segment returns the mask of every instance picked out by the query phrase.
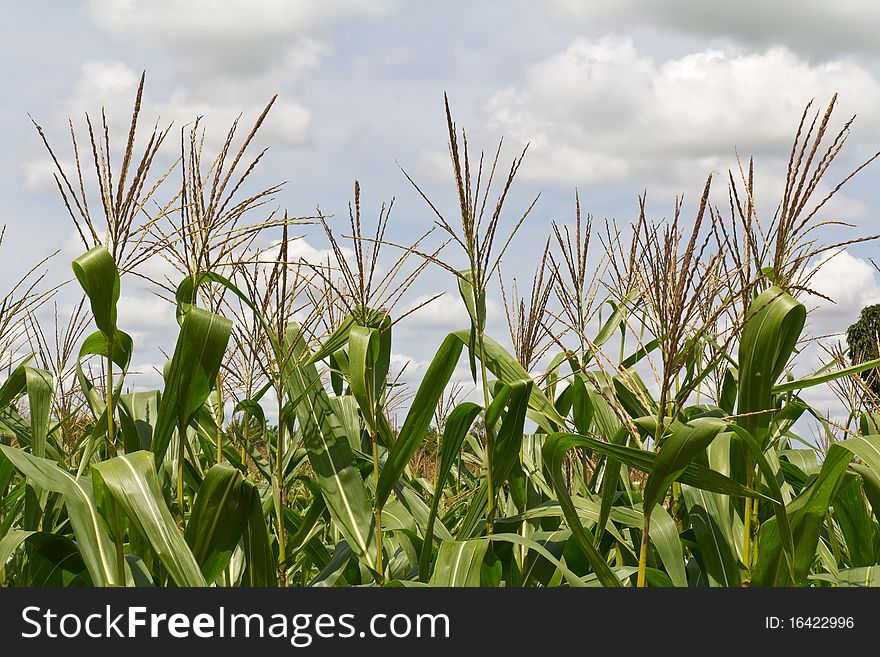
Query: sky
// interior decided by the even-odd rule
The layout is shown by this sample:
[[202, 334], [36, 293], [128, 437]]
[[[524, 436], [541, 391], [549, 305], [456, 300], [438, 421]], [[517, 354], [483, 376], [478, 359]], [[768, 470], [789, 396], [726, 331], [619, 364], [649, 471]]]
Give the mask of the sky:
[[[395, 201], [388, 232], [398, 242], [412, 241], [432, 224], [432, 214], [400, 170], [405, 169], [451, 217], [456, 207], [446, 146], [443, 94], [447, 93], [458, 125], [467, 127], [472, 145], [491, 151], [503, 135], [505, 162], [529, 145], [502, 227], [511, 225], [537, 193], [542, 195], [502, 261], [503, 276], [528, 281], [535, 270], [551, 221], [572, 222], [576, 188], [585, 212], [626, 224], [637, 215], [639, 193], [647, 191], [649, 216], [663, 219], [680, 193], [690, 217], [707, 175], [714, 173], [719, 192], [738, 152], [755, 158], [759, 211], [769, 219], [779, 199], [792, 136], [807, 101], [823, 106], [838, 93], [834, 128], [856, 114], [847, 143], [822, 192], [880, 147], [880, 40], [876, 36], [880, 5], [858, 0], [715, 3], [639, 0], [452, 1], [403, 0], [187, 0], [95, 0], [64, 2], [3, 0], [0, 53], [4, 100], [0, 107], [0, 222], [8, 226], [0, 252], [0, 278], [6, 290], [34, 261], [58, 249], [62, 252], [47, 265], [47, 281], [60, 283], [70, 278], [69, 261], [82, 251], [53, 181], [51, 164], [28, 115], [43, 126], [51, 142], [70, 157], [66, 121], [106, 109], [113, 135], [124, 135], [140, 72], [147, 71], [142, 122], [173, 122], [176, 129], [202, 114], [209, 148], [215, 150], [238, 113], [248, 125], [275, 93], [279, 96], [256, 142], [271, 147], [255, 175], [261, 187], [287, 181], [271, 206], [298, 216], [320, 211], [344, 222], [355, 179], [360, 180], [365, 218], [377, 216], [382, 202]], [[813, 287], [837, 302], [810, 297], [810, 330], [815, 336], [844, 331], [864, 305], [880, 302], [880, 281], [869, 259], [876, 255], [877, 243], [867, 243], [837, 254], [813, 280]], [[394, 361], [415, 382], [447, 332], [468, 326], [450, 274], [432, 266], [414, 287], [400, 308], [442, 291], [444, 297], [395, 326]], [[134, 386], [153, 388], [175, 335], [174, 310], [134, 277], [125, 277], [120, 302], [121, 326], [135, 337]], [[879, 163], [849, 183], [826, 209], [828, 219], [844, 219], [859, 226], [827, 232], [829, 242], [880, 231]], [[319, 230], [303, 229], [298, 252], [312, 258], [328, 247]], [[502, 338], [506, 330], [499, 302], [490, 307], [489, 333]], [[830, 391], [819, 391], [808, 398], [824, 412], [840, 411]], [[76, 290], [67, 284], [58, 301], [69, 305]], [[465, 263], [451, 250], [448, 256], [457, 266]]]

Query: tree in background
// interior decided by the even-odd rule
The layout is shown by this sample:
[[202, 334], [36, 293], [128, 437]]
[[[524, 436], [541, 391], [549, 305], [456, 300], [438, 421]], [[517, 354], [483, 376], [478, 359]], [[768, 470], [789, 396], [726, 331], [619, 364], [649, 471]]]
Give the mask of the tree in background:
[[[848, 348], [848, 357], [853, 365], [880, 357], [880, 307], [880, 303], [864, 307], [861, 311], [858, 320], [847, 329], [846, 337]], [[875, 395], [880, 396], [880, 377], [874, 368], [860, 373], [867, 386]]]

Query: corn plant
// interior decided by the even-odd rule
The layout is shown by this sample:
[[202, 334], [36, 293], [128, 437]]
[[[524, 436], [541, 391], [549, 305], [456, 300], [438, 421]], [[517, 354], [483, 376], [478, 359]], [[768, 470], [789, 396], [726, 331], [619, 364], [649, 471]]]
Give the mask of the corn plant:
[[[528, 291], [500, 278], [502, 260], [523, 222], [538, 211], [537, 199], [508, 219], [505, 202], [526, 155], [524, 150], [501, 175], [501, 147], [473, 163], [466, 136], [444, 106], [458, 221], [450, 222], [407, 173], [406, 177], [431, 208], [447, 241], [430, 248], [431, 229], [409, 246], [391, 240], [391, 203], [380, 206], [374, 231], [365, 225], [360, 185], [356, 183], [344, 235], [323, 212], [297, 218], [264, 210], [282, 186], [238, 197], [264, 153], [245, 159], [272, 102], [235, 150], [236, 121], [215, 158], [204, 156], [204, 123], [192, 124], [170, 166], [149, 184], [151, 164], [163, 160], [166, 129], [152, 132], [142, 159], [134, 165], [142, 79], [119, 168], [113, 167], [107, 117], [86, 126], [97, 180], [87, 182], [75, 130], [71, 127], [76, 173], [68, 176], [55, 157], [58, 189], [86, 250], [71, 266], [83, 297], [68, 318], [56, 311], [54, 332], [43, 329], [40, 308], [58, 289], [33, 268], [0, 304], [5, 380], [0, 388], [0, 582], [8, 586], [625, 586], [840, 586], [880, 584], [880, 431], [870, 373], [880, 364], [875, 351], [827, 347], [827, 364], [808, 377], [791, 375], [805, 342], [806, 306], [815, 257], [871, 235], [831, 245], [819, 242], [823, 206], [867, 161], [816, 202], [810, 201], [844, 143], [850, 123], [828, 140], [835, 98], [823, 113], [804, 112], [791, 151], [783, 196], [771, 221], [758, 212], [754, 161], [727, 176], [727, 209], [714, 205], [710, 176], [694, 208], [677, 198], [671, 221], [653, 220], [644, 195], [630, 225], [607, 222], [600, 233], [576, 194], [573, 222], [553, 221]], [[133, 391], [129, 369], [135, 341], [121, 329], [116, 305], [122, 291], [152, 257], [168, 261], [180, 279], [152, 281], [175, 308], [179, 329], [158, 390]], [[391, 365], [392, 329], [427, 302], [405, 305], [413, 283], [431, 267], [457, 284], [469, 321], [439, 342], [421, 379], [405, 392]], [[809, 407], [800, 392], [826, 385], [844, 401], [850, 417], [840, 425]], [[302, 236], [325, 239], [331, 257], [319, 263], [293, 257], [292, 243]], [[499, 288], [510, 336], [490, 336], [487, 298]], [[478, 402], [454, 375], [459, 363], [468, 365]], [[809, 419], [822, 432], [819, 440], [801, 434]], [[465, 267], [456, 266], [446, 244], [458, 245]], [[597, 235], [605, 253], [590, 253]], [[179, 187], [165, 191], [177, 170]]]

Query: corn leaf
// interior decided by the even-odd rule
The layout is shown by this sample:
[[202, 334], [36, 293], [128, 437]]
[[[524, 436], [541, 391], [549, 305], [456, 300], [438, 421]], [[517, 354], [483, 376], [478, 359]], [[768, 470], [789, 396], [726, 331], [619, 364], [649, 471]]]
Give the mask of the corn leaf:
[[149, 452], [142, 451], [113, 458], [93, 465], [92, 470], [97, 495], [110, 495], [129, 520], [146, 538], [174, 581], [180, 586], [190, 586], [203, 587], [207, 585], [194, 556], [177, 526], [163, 498], [154, 463]]
[[79, 550], [95, 586], [113, 586], [126, 585], [119, 579], [115, 555], [115, 549], [100, 520], [92, 488], [92, 482], [85, 478], [76, 478], [51, 461], [28, 454], [21, 450], [0, 444], [0, 452], [36, 486], [62, 495]]
[[165, 378], [165, 386], [158, 408], [151, 448], [157, 465], [162, 462], [175, 429], [187, 426], [193, 416], [207, 400], [214, 385], [231, 332], [232, 323], [227, 319], [194, 306], [185, 314], [173, 356]]

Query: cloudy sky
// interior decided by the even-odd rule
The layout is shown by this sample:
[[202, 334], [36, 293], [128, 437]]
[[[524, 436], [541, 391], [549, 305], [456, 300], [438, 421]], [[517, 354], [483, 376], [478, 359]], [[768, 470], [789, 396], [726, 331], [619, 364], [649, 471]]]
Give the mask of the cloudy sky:
[[[857, 113], [847, 147], [829, 176], [830, 185], [880, 146], [880, 43], [874, 29], [880, 20], [880, 5], [861, 0], [702, 3], [673, 0], [526, 1], [278, 0], [97, 0], [66, 2], [4, 0], [0, 45], [4, 100], [0, 107], [0, 214], [8, 229], [1, 249], [0, 276], [10, 284], [37, 257], [62, 248], [49, 279], [64, 281], [79, 247], [51, 177], [51, 165], [27, 114], [43, 124], [51, 141], [66, 149], [66, 120], [106, 107], [113, 130], [124, 131], [140, 72], [147, 70], [144, 123], [160, 118], [180, 126], [203, 114], [210, 147], [216, 145], [239, 112], [252, 121], [272, 94], [280, 95], [257, 142], [272, 146], [257, 175], [263, 185], [288, 181], [273, 205], [300, 216], [320, 210], [343, 220], [355, 178], [361, 180], [365, 216], [376, 216], [381, 202], [396, 198], [389, 231], [400, 241], [412, 240], [431, 224], [431, 216], [398, 167], [406, 168], [440, 206], [454, 212], [445, 141], [442, 98], [447, 91], [458, 122], [488, 151], [503, 134], [508, 158], [531, 143], [509, 206], [512, 218], [540, 191], [541, 199], [502, 263], [505, 276], [527, 277], [533, 272], [551, 220], [571, 221], [576, 186], [586, 211], [625, 223], [635, 216], [638, 194], [648, 189], [649, 212], [658, 219], [666, 215], [676, 193], [694, 202], [708, 173], [724, 174], [735, 165], [734, 152], [755, 156], [760, 212], [769, 219], [778, 200], [793, 132], [807, 100], [824, 105], [835, 91], [840, 95], [835, 126]], [[865, 304], [880, 302], [877, 274], [869, 262], [878, 245], [869, 243], [839, 254], [813, 282], [838, 303], [817, 302], [810, 326], [816, 335], [845, 330]], [[136, 336], [136, 369], [144, 372], [143, 385], [155, 384], [152, 366], [163, 363], [157, 346], [173, 347], [173, 309], [151, 296], [135, 278], [123, 281], [122, 327]], [[452, 293], [398, 327], [395, 361], [413, 360], [416, 374], [447, 331], [466, 326], [466, 316]], [[826, 217], [854, 222], [860, 227], [827, 235], [834, 240], [880, 231], [877, 165], [845, 187]], [[439, 269], [424, 276], [407, 300], [455, 288], [450, 277]], [[327, 245], [315, 231], [304, 233], [303, 252], [321, 251]], [[506, 328], [496, 312], [489, 329], [499, 336]], [[833, 398], [825, 393], [814, 400], [833, 411]]]

